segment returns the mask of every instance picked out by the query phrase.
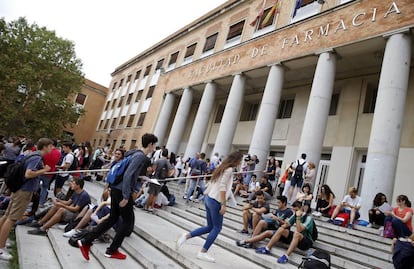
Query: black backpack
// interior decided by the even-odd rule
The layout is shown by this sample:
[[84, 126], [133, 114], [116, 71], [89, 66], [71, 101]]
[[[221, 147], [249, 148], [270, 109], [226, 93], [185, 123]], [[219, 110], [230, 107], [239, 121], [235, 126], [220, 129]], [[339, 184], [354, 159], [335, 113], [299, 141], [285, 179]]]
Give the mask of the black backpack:
[[36, 153], [25, 156], [23, 159], [22, 159], [17, 162], [10, 164], [7, 168], [6, 172], [4, 176], [5, 180], [5, 183], [8, 189], [12, 192], [16, 192], [24, 185], [25, 181], [25, 173], [26, 171], [25, 166], [25, 162], [29, 159], [35, 156], [40, 156], [40, 154]]
[[295, 179], [299, 180], [303, 178], [303, 170], [304, 172], [303, 166], [305, 165], [306, 161], [304, 161], [301, 165], [298, 160], [298, 163], [295, 169], [295, 171], [294, 175]]
[[77, 169], [79, 165], [79, 161], [78, 158], [72, 153], [68, 153], [71, 154], [72, 154], [74, 158], [73, 157], [73, 161], [68, 169], [68, 171], [73, 171], [77, 170]]
[[395, 269], [404, 269], [413, 268], [414, 266], [414, 247], [411, 242], [405, 242], [398, 240], [397, 240], [394, 247], [394, 251], [393, 256], [392, 258]]
[[320, 250], [315, 250], [311, 256], [310, 257], [302, 258], [302, 261], [298, 268], [309, 269], [330, 269], [331, 267], [331, 261], [330, 254], [324, 251]]
[[318, 232], [315, 221], [313, 220], [312, 219], [313, 224], [312, 239], [314, 241], [316, 241], [318, 238]]

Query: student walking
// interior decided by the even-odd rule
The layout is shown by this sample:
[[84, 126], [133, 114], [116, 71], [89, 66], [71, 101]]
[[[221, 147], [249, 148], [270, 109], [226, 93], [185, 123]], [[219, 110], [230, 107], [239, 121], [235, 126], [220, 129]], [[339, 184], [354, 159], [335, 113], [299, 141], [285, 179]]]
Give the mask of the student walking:
[[212, 175], [210, 184], [205, 193], [206, 194], [205, 203], [206, 210], [207, 226], [201, 227], [194, 230], [189, 233], [184, 233], [176, 242], [177, 249], [181, 247], [188, 239], [208, 233], [208, 235], [204, 245], [200, 252], [198, 252], [197, 257], [199, 259], [210, 262], [215, 262], [215, 259], [207, 254], [209, 249], [216, 239], [222, 228], [223, 220], [223, 216], [226, 211], [226, 206], [227, 194], [232, 194], [231, 190], [233, 181], [232, 172], [234, 168], [240, 165], [243, 155], [239, 152], [232, 152], [222, 163], [222, 164], [215, 169]]
[[111, 184], [111, 209], [109, 218], [104, 221], [97, 226], [82, 239], [78, 241], [78, 245], [84, 258], [89, 261], [89, 253], [93, 240], [97, 238], [109, 229], [118, 221], [119, 217], [122, 217], [122, 223], [118, 229], [114, 238], [111, 244], [107, 249], [104, 255], [109, 258], [126, 259], [126, 255], [122, 253], [118, 250], [122, 243], [134, 224], [134, 217], [133, 206], [134, 202], [132, 196], [137, 180], [140, 176], [146, 176], [147, 168], [151, 166], [151, 162], [147, 155], [153, 151], [158, 140], [156, 136], [152, 134], [144, 134], [142, 137], [142, 150], [133, 150], [130, 154], [126, 153], [125, 157], [131, 154], [128, 166], [125, 171], [122, 181], [116, 184]]

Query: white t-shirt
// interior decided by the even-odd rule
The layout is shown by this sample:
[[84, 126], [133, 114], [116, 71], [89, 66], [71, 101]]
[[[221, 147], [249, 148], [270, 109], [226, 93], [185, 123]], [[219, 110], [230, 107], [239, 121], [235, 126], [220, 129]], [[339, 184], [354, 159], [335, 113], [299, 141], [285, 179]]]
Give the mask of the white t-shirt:
[[[71, 153], [67, 153], [69, 154], [66, 154], [62, 161], [62, 165], [66, 165], [64, 164], [69, 163], [69, 168], [72, 163], [73, 163], [74, 159], [74, 155]], [[69, 175], [69, 173], [64, 173], [60, 174], [60, 176], [65, 177]]]
[[[349, 194], [345, 196], [342, 202], [342, 203], [346, 203], [345, 202], [349, 204], [354, 207], [360, 207], [361, 205], [361, 198], [358, 196], [354, 197], [356, 198], [351, 198], [351, 197]], [[346, 208], [344, 209], [351, 210], [351, 208], [349, 207], [344, 207]]]
[[260, 183], [256, 180], [255, 182], [251, 181], [249, 184], [249, 186], [248, 191], [251, 192], [257, 188], [255, 187], [260, 187]]

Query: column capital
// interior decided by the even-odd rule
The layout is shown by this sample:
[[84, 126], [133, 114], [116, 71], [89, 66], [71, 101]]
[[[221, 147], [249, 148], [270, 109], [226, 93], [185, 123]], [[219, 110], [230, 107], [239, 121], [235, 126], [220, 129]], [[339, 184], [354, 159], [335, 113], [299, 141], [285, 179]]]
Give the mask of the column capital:
[[205, 84], [211, 83], [215, 83], [214, 82], [213, 80], [207, 80], [202, 82]]
[[314, 55], [319, 56], [321, 54], [325, 53], [336, 54], [336, 52], [334, 48], [328, 48], [326, 49], [325, 49], [318, 51], [315, 52]]
[[283, 62], [277, 61], [279, 62], [276, 62], [266, 65], [271, 68], [272, 67], [274, 66], [281, 67], [286, 70], [290, 70]]
[[243, 76], [243, 72], [237, 72], [232, 74], [233, 77], [237, 75]]
[[383, 38], [387, 39], [392, 36], [396, 34], [409, 34], [407, 35], [411, 34], [411, 29], [410, 27], [406, 27], [406, 28], [399, 29], [385, 33], [383, 36]]

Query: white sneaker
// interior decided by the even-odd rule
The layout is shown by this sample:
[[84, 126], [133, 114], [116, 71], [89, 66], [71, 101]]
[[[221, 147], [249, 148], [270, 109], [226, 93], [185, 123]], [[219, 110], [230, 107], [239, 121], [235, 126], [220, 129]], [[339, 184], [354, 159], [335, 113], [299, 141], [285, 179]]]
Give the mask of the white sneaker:
[[214, 263], [215, 261], [215, 259], [211, 257], [206, 253], [208, 252], [202, 253], [204, 252], [198, 252], [197, 257], [198, 259], [203, 260], [205, 261]]
[[1, 249], [0, 258], [1, 260], [5, 260], [7, 261], [12, 259], [13, 258], [11, 254], [7, 251], [3, 249], [2, 251]]
[[76, 229], [71, 229], [70, 231], [63, 233], [63, 236], [66, 237], [70, 238], [71, 237], [78, 232]]
[[187, 237], [186, 239], [187, 233], [184, 233], [177, 239], [176, 244], [176, 250], [177, 250], [184, 244], [187, 239]]
[[311, 214], [316, 217], [320, 217], [322, 215], [321, 212], [315, 211]]
[[6, 248], [12, 248], [12, 243], [8, 238], [5, 245]]

